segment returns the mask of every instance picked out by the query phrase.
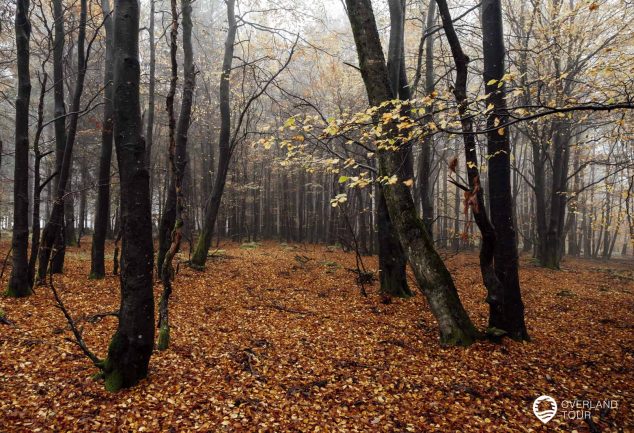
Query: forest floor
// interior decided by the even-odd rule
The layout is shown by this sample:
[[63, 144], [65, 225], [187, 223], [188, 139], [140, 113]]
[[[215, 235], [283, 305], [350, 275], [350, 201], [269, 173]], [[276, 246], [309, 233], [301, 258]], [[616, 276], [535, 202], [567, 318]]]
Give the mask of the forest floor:
[[[529, 258], [522, 258], [521, 279], [531, 343], [504, 341], [500, 344], [482, 341], [467, 348], [440, 348], [436, 325], [423, 296], [417, 293], [412, 299], [382, 304], [377, 283], [368, 288], [368, 298], [361, 296], [352, 271], [355, 255], [316, 245], [297, 246], [266, 243], [247, 245], [225, 245], [218, 256], [210, 260], [204, 273], [181, 266], [171, 304], [172, 345], [168, 351], [153, 353], [148, 379], [132, 389], [113, 394], [104, 391], [102, 382], [91, 379], [96, 370], [71, 341], [72, 335], [47, 286], [38, 288], [35, 296], [19, 300], [0, 297], [0, 308], [13, 325], [0, 325], [0, 432], [100, 431], [157, 431], [384, 432], [634, 432], [634, 263], [566, 259], [562, 271], [541, 270]], [[112, 275], [101, 281], [88, 280], [90, 247], [87, 241], [81, 247], [69, 249], [65, 275], [56, 277], [56, 286], [75, 320], [82, 325], [85, 339], [91, 349], [104, 357], [117, 320], [112, 317], [97, 319], [89, 316], [118, 309], [118, 278]], [[480, 328], [486, 328], [487, 310], [476, 255], [463, 253], [446, 259], [467, 310]], [[592, 422], [572, 420], [561, 410], [568, 400], [617, 401], [618, 409], [592, 411]], [[561, 411], [545, 426], [532, 413], [533, 400], [544, 393], [557, 399]], [[377, 268], [376, 257], [364, 258], [369, 268]], [[5, 239], [0, 247], [0, 259], [6, 256], [8, 243]], [[0, 282], [6, 288], [9, 268]]]

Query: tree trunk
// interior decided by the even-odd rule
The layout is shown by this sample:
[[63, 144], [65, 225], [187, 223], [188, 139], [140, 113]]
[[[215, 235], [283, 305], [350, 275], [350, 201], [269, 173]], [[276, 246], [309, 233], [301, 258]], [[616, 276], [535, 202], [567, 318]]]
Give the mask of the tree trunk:
[[12, 269], [8, 285], [7, 295], [14, 297], [23, 297], [32, 294], [29, 278], [28, 251], [29, 225], [28, 221], [29, 201], [29, 107], [31, 88], [29, 67], [30, 57], [30, 44], [31, 25], [29, 18], [29, 0], [17, 0], [16, 6], [15, 27], [17, 58], [18, 90], [16, 101], [15, 134], [14, 194], [14, 205], [12, 239]]
[[[147, 168], [150, 174], [150, 191], [152, 191], [153, 179], [151, 167], [152, 162], [153, 133], [154, 127], [155, 108], [156, 62], [155, 29], [155, 0], [150, 0], [150, 12], [148, 33], [149, 35], [149, 75], [148, 98], [147, 118], [145, 139], [146, 145], [146, 154], [145, 159]], [[152, 208], [152, 194], [150, 194], [151, 210]]]
[[170, 234], [168, 248], [165, 252], [159, 267], [163, 290], [159, 305], [159, 331], [158, 350], [164, 350], [168, 348], [170, 339], [169, 316], [169, 300], [172, 290], [172, 283], [175, 273], [172, 263], [173, 259], [180, 249], [183, 227], [186, 216], [185, 200], [183, 184], [187, 162], [187, 143], [195, 81], [195, 72], [193, 63], [191, 5], [189, 0], [181, 0], [181, 12], [183, 28], [184, 80], [180, 113], [177, 126], [175, 125], [174, 104], [174, 98], [177, 75], [177, 61], [176, 57], [178, 25], [176, 7], [176, 0], [172, 0], [172, 9], [173, 19], [170, 48], [172, 67], [172, 78], [167, 101], [170, 134], [169, 141], [169, 156], [171, 181], [173, 188], [169, 194], [174, 196], [174, 210], [166, 209], [165, 215], [173, 215], [173, 220], [164, 223], [171, 223], [172, 230]]
[[95, 208], [95, 224], [92, 245], [90, 278], [100, 279], [105, 277], [105, 262], [104, 251], [110, 213], [110, 173], [112, 153], [113, 133], [113, 106], [112, 102], [113, 94], [113, 34], [112, 19], [110, 15], [110, 0], [102, 0], [102, 8], [105, 19], [104, 25], [106, 33], [106, 47], [104, 71], [104, 101], [101, 151], [99, 165], [97, 197]]
[[457, 101], [463, 133], [465, 159], [469, 188], [466, 199], [482, 237], [479, 259], [482, 278], [487, 291], [487, 301], [490, 307], [490, 317], [500, 314], [504, 295], [502, 285], [496, 274], [494, 264], [494, 255], [496, 248], [496, 234], [486, 211], [483, 189], [480, 182], [479, 163], [477, 153], [477, 148], [472, 119], [468, 112], [467, 85], [468, 64], [470, 60], [464, 53], [454, 28], [452, 18], [446, 0], [436, 0], [445, 31], [452, 53], [456, 67], [456, 79], [453, 93]]
[[[64, 149], [62, 164], [59, 170], [57, 188], [51, 214], [42, 234], [42, 240], [40, 248], [38, 276], [39, 280], [43, 281], [47, 273], [53, 245], [59, 237], [64, 235], [65, 203], [67, 187], [70, 182], [73, 149], [75, 142], [81, 99], [87, 67], [87, 54], [84, 49], [86, 30], [87, 0], [81, 0], [80, 18], [77, 45], [77, 58], [78, 72], [73, 95], [73, 100], [68, 124], [66, 142]], [[53, 268], [53, 272], [61, 271]]]
[[564, 230], [565, 214], [567, 197], [566, 193], [569, 162], [570, 126], [563, 121], [554, 120], [552, 142], [553, 150], [552, 187], [550, 193], [550, 212], [547, 229], [545, 236], [541, 241], [541, 248], [538, 257], [540, 264], [545, 267], [553, 269], [559, 269], [560, 264], [562, 247], [565, 236]]
[[204, 267], [211, 242], [226, 181], [227, 174], [231, 158], [231, 135], [230, 78], [237, 27], [234, 9], [235, 0], [227, 0], [227, 8], [228, 30], [225, 45], [222, 73], [220, 81], [220, 111], [221, 123], [219, 139], [219, 158], [212, 193], [206, 206], [202, 230], [191, 259], [192, 266], [200, 269]]
[[[390, 218], [382, 188], [379, 188], [378, 215], [377, 221], [378, 225], [379, 247], [380, 290], [383, 295], [399, 297], [411, 297], [412, 293], [407, 283], [406, 269], [407, 259]], [[404, 3], [400, 0], [389, 0], [389, 6], [391, 23], [387, 66], [391, 93], [405, 100], [410, 100], [410, 95], [406, 75], [404, 60]], [[411, 149], [399, 153], [403, 161], [403, 169], [399, 170], [399, 177], [406, 179], [413, 177], [412, 170]], [[409, 115], [405, 111], [403, 115]]]
[[45, 185], [52, 179], [54, 175], [45, 180], [44, 184], [41, 184], [41, 162], [44, 157], [40, 150], [39, 145], [41, 135], [43, 131], [43, 122], [46, 88], [48, 80], [48, 74], [44, 72], [43, 77], [40, 83], [41, 86], [38, 107], [37, 126], [33, 144], [34, 154], [34, 171], [33, 194], [32, 225], [32, 230], [31, 249], [29, 259], [29, 283], [33, 286], [37, 259], [37, 253], [39, 248], [40, 236], [40, 215], [41, 193]]
[[83, 154], [80, 163], [80, 187], [79, 208], [78, 213], [77, 236], [77, 246], [81, 247], [81, 237], [85, 234], [86, 226], [87, 195], [89, 179], [88, 168], [85, 154]]
[[[423, 138], [422, 143], [418, 174], [420, 187], [420, 198], [422, 206], [422, 215], [424, 224], [432, 241], [433, 239], [433, 231], [434, 209], [433, 203], [432, 160], [433, 134], [426, 134]], [[425, 95], [427, 96], [433, 93], [435, 88], [434, 73], [434, 35], [428, 34], [425, 43]], [[436, 3], [430, 0], [428, 9], [427, 18], [424, 34], [431, 31], [434, 24]], [[426, 107], [426, 114], [423, 122], [428, 123], [431, 119], [431, 113], [433, 106]]]
[[412, 292], [408, 285], [406, 272], [407, 260], [394, 226], [390, 219], [387, 204], [384, 195], [384, 187], [379, 187], [377, 214], [377, 218], [379, 245], [380, 290], [383, 295], [406, 298], [412, 296]]
[[518, 271], [519, 263], [515, 230], [513, 225], [509, 133], [502, 127], [497, 126], [506, 124], [508, 118], [505, 89], [501, 80], [505, 72], [504, 58], [505, 54], [502, 15], [500, 0], [482, 0], [482, 14], [484, 67], [483, 73], [488, 102], [494, 106], [487, 119], [487, 128], [491, 130], [487, 135], [489, 202], [492, 223], [495, 229], [496, 241], [494, 256], [495, 270], [497, 276], [504, 288], [503, 297], [500, 308], [491, 308], [488, 326], [504, 330], [512, 339], [527, 340], [528, 336], [524, 320], [524, 307], [521, 296]]
[[141, 135], [141, 127], [139, 93], [140, 71], [138, 47], [139, 17], [139, 3], [135, 0], [116, 0], [114, 20], [114, 136], [120, 177], [122, 232], [121, 273], [121, 299], [118, 328], [111, 341], [103, 370], [105, 377], [105, 388], [110, 391], [132, 386], [147, 375], [148, 366], [154, 343], [154, 303], [152, 287], [153, 253], [149, 191], [149, 178], [145, 158], [145, 145]]
[[[431, 309], [439, 324], [441, 344], [453, 345], [470, 345], [478, 334], [461, 303], [449, 272], [435, 250], [422, 221], [417, 217], [414, 203], [409, 188], [400, 181], [393, 185], [385, 185], [384, 190], [388, 211], [413, 269], [417, 282], [430, 303]], [[345, 0], [359, 58], [359, 64], [370, 104], [375, 106], [392, 99], [387, 68], [385, 62], [370, 0]], [[398, 172], [402, 162], [398, 152], [379, 151], [380, 176], [390, 176]]]
[[[67, 181], [66, 189], [68, 192], [64, 199], [64, 233], [63, 237], [66, 246], [77, 246], [77, 235], [75, 213], [75, 195], [73, 191], [73, 178], [72, 174], [73, 168], [73, 161], [71, 160], [69, 172], [71, 172]], [[53, 273], [63, 273], [63, 261], [60, 268], [58, 265], [53, 266]]]
[[[64, 81], [64, 48], [65, 44], [64, 11], [63, 0], [53, 0], [54, 30], [55, 37], [54, 41], [53, 64], [54, 96], [54, 106], [55, 151], [56, 163], [55, 172], [57, 172], [58, 178], [61, 171], [66, 141], [66, 115]], [[65, 243], [63, 237], [63, 226], [59, 231], [59, 235], [54, 238], [54, 253], [51, 261], [51, 265], [54, 273], [62, 272], [65, 255]], [[49, 195], [49, 203], [54, 204], [54, 200], [53, 195]], [[51, 184], [51, 187], [56, 186], [59, 180], [55, 180], [55, 185]], [[52, 188], [54, 194], [56, 189]], [[50, 217], [48, 211], [46, 216]]]

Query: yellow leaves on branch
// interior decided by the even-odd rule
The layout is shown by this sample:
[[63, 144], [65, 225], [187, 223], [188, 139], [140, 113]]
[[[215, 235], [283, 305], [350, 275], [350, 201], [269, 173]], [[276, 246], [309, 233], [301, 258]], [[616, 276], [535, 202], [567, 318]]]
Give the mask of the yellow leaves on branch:
[[343, 193], [340, 193], [335, 196], [330, 202], [332, 207], [334, 208], [339, 206], [339, 205], [344, 203], [347, 202], [347, 194]]

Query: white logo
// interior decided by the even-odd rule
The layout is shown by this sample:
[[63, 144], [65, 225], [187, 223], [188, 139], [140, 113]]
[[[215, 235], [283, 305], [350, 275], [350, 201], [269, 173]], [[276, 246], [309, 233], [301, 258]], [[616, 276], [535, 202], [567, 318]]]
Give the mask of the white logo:
[[[535, 415], [539, 420], [545, 424], [549, 422], [556, 415], [557, 411], [557, 404], [555, 400], [551, 397], [546, 395], [542, 395], [536, 399], [533, 404], [533, 411]], [[540, 411], [540, 404], [544, 403], [543, 407], [544, 406], [548, 407]]]

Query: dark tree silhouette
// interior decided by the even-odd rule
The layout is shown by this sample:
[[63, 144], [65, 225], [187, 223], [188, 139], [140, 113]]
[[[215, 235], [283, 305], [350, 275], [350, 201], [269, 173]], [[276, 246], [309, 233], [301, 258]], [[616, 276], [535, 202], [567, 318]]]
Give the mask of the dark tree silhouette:
[[483, 41], [484, 67], [483, 74], [488, 101], [493, 107], [487, 119], [487, 139], [489, 200], [491, 220], [495, 230], [496, 242], [494, 254], [495, 272], [503, 287], [502, 299], [496, 300], [495, 308], [491, 308], [489, 326], [503, 330], [512, 338], [520, 340], [529, 339], [524, 319], [524, 310], [519, 281], [519, 264], [516, 234], [513, 222], [509, 132], [503, 127], [498, 127], [507, 123], [508, 115], [506, 103], [506, 91], [502, 78], [505, 73], [505, 52], [501, 3], [497, 0], [484, 0], [481, 6]]
[[30, 43], [31, 25], [29, 19], [29, 0], [18, 0], [16, 4], [15, 28], [17, 55], [18, 90], [16, 101], [15, 134], [14, 194], [14, 204], [12, 242], [12, 270], [8, 285], [7, 296], [20, 297], [31, 295], [31, 285], [29, 280], [28, 251], [29, 225], [28, 221], [29, 201], [28, 183], [29, 173], [29, 106], [31, 90], [30, 74], [29, 70], [30, 54], [29, 41]]
[[113, 26], [110, 8], [109, 0], [102, 0], [102, 8], [105, 19], [104, 25], [106, 36], [105, 43], [106, 47], [104, 69], [104, 96], [101, 149], [99, 164], [97, 198], [95, 206], [95, 224], [92, 245], [90, 278], [99, 279], [105, 277], [105, 263], [104, 250], [109, 221], [110, 205], [110, 169], [112, 156], [113, 134], [113, 105], [112, 101], [113, 95]]
[[140, 72], [138, 39], [139, 27], [139, 3], [135, 0], [116, 0], [114, 11], [114, 133], [119, 173], [121, 194], [121, 230], [122, 236], [120, 281], [121, 285], [121, 299], [118, 328], [112, 339], [103, 369], [106, 389], [112, 391], [132, 386], [147, 375], [148, 366], [154, 343], [154, 301], [152, 288], [153, 250], [149, 193], [149, 178], [145, 160], [145, 144], [141, 136], [141, 123], [139, 93]]

